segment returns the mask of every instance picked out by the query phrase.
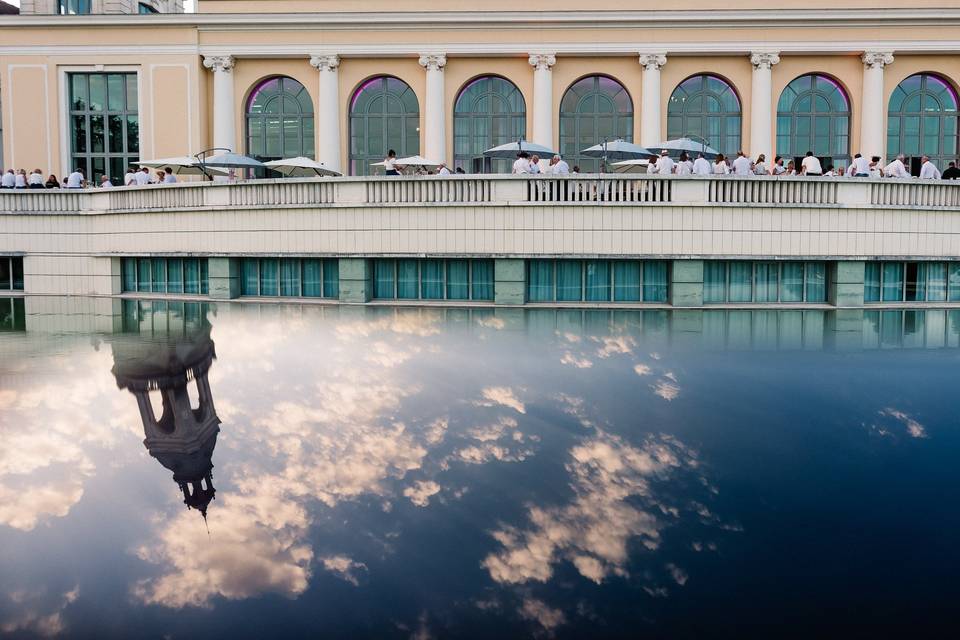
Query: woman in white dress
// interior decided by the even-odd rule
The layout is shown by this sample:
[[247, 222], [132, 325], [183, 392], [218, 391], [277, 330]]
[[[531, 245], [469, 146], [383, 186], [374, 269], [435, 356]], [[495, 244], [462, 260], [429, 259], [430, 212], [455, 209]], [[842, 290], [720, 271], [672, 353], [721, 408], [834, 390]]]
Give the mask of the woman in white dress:
[[715, 162], [713, 168], [713, 175], [730, 175], [730, 167], [726, 162], [725, 158], [722, 154], [718, 154]]

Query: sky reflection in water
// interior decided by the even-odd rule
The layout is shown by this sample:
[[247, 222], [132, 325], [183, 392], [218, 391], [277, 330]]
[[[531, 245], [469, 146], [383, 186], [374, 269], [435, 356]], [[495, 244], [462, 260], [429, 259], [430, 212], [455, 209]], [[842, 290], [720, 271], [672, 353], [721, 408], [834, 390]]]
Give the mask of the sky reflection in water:
[[[951, 621], [958, 556], [956, 395], [960, 311], [822, 312], [518, 311], [164, 304], [108, 301], [32, 315], [30, 299], [0, 339], [0, 636], [173, 637], [319, 634], [345, 637], [550, 636], [567, 637], [803, 634], [826, 630], [915, 631]], [[218, 432], [186, 444], [144, 446], [145, 423], [132, 390], [142, 381], [160, 423], [162, 389], [203, 376], [209, 366], [210, 415], [189, 414]], [[175, 478], [205, 475], [212, 460], [215, 497], [205, 512], [187, 508]], [[198, 384], [186, 385], [195, 409]]]

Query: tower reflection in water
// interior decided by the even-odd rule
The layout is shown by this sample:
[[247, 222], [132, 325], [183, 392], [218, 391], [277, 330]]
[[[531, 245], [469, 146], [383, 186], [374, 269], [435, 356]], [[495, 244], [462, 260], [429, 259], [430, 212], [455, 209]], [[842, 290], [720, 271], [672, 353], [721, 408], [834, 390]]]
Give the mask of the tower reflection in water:
[[[206, 520], [208, 506], [215, 497], [212, 457], [220, 428], [207, 375], [216, 356], [207, 315], [208, 305], [201, 303], [167, 303], [155, 301], [148, 305], [125, 299], [122, 314], [123, 331], [110, 339], [114, 363], [112, 371], [119, 388], [128, 390], [137, 400], [145, 435], [144, 444], [151, 456], [171, 471], [189, 509], [197, 509]], [[196, 395], [191, 399], [191, 384]]]

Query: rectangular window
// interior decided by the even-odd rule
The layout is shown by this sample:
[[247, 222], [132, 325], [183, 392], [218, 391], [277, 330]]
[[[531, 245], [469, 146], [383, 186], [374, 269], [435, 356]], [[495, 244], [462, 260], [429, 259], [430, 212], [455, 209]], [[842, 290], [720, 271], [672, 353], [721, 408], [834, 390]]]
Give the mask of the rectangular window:
[[887, 262], [882, 264], [882, 300], [886, 302], [889, 301], [899, 302], [903, 300], [903, 263]]
[[668, 294], [668, 265], [666, 261], [645, 261], [643, 264], [643, 300], [646, 302], [666, 302]]
[[704, 266], [704, 303], [826, 303], [826, 262], [785, 262], [705, 261]]
[[879, 302], [881, 299], [881, 264], [878, 262], [868, 262], [865, 266], [864, 302]]
[[610, 272], [610, 261], [591, 260], [585, 262], [585, 299], [588, 301], [609, 301], [611, 293]]
[[374, 298], [383, 299], [464, 300], [493, 300], [493, 260], [480, 259], [476, 260], [464, 259], [376, 259], [374, 263]]
[[300, 260], [285, 258], [280, 260], [280, 295], [287, 297], [298, 297], [301, 295], [300, 268]]
[[927, 263], [927, 301], [946, 301], [947, 297], [947, 264], [940, 262]]
[[330, 259], [325, 259], [322, 261], [323, 275], [323, 296], [326, 298], [339, 298], [339, 260], [335, 258]]
[[242, 270], [241, 294], [245, 296], [255, 296], [259, 295], [259, 260], [255, 258], [243, 258], [241, 272]]
[[583, 298], [583, 265], [582, 261], [576, 260], [560, 260], [555, 263], [556, 275], [556, 301], [581, 301]]
[[[108, 175], [114, 184], [121, 184], [127, 167], [139, 160], [139, 138], [136, 73], [97, 72], [93, 73], [71, 73], [68, 80], [69, 94], [68, 102], [69, 112], [71, 155], [73, 164], [82, 170], [87, 180], [98, 183], [101, 175]], [[67, 6], [72, 7], [70, 13], [89, 12], [89, 1], [83, 2], [61, 0], [61, 12]]]
[[477, 259], [471, 261], [471, 273], [472, 279], [471, 292], [473, 300], [483, 300], [490, 301], [494, 300], [494, 261], [491, 259]]
[[199, 294], [206, 295], [208, 291], [207, 259], [187, 258], [188, 259], [155, 257], [153, 258], [122, 258], [121, 263], [121, 291], [126, 292], [158, 293], [179, 294]]
[[18, 256], [10, 257], [4, 256], [0, 256], [0, 291], [21, 291], [24, 289], [23, 266], [23, 258]]
[[528, 265], [527, 299], [531, 302], [546, 302], [554, 300], [554, 261], [548, 260], [529, 260]]
[[642, 266], [639, 261], [617, 261], [613, 263], [613, 278], [614, 296], [613, 298], [615, 302], [637, 302], [641, 300], [641, 272]]
[[279, 260], [275, 258], [270, 259], [260, 259], [260, 295], [273, 297], [279, 295]]
[[952, 302], [960, 301], [960, 262], [951, 262], [948, 266], [948, 300]]
[[323, 293], [322, 266], [322, 261], [317, 259], [304, 259], [302, 262], [302, 295], [305, 297], [322, 297]]

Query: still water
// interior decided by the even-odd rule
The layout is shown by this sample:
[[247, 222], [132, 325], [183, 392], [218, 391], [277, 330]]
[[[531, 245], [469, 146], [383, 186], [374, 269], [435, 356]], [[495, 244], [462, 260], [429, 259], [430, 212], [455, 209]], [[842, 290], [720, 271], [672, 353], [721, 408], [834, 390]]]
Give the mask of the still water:
[[342, 637], [346, 638], [559, 637], [929, 636], [956, 625], [960, 480], [957, 396], [960, 355], [960, 311], [533, 311], [219, 305], [103, 300], [0, 300], [0, 635], [12, 637], [183, 638]]

